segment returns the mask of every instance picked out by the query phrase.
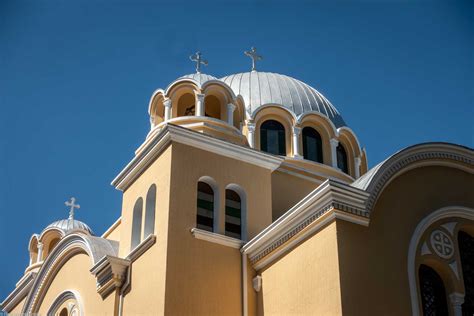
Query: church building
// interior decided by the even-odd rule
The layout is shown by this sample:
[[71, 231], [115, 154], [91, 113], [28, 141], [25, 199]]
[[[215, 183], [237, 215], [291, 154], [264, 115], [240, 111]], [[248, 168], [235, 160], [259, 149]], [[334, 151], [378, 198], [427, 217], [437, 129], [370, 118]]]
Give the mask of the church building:
[[70, 210], [69, 218], [55, 221], [20, 244], [30, 255], [24, 274], [0, 306], [7, 313], [13, 315], [83, 316], [96, 315], [244, 315], [474, 315], [474, 152], [472, 148], [454, 144], [437, 142], [417, 144], [398, 151], [369, 170], [366, 151], [341, 114], [325, 96], [304, 82], [283, 74], [257, 71], [256, 64], [261, 58], [253, 48], [245, 53], [253, 63], [250, 71], [217, 78], [200, 71], [207, 63], [199, 52], [190, 57], [196, 64], [196, 73], [180, 77], [152, 94], [148, 106], [150, 130], [130, 161], [112, 181], [112, 185], [123, 193], [121, 212], [105, 233], [96, 234], [73, 214], [79, 206], [74, 198], [66, 203]]

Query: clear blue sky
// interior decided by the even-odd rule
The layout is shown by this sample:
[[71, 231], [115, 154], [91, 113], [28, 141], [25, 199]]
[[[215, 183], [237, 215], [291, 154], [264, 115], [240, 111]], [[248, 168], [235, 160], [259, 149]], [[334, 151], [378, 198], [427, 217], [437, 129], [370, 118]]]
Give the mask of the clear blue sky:
[[241, 53], [254, 44], [264, 57], [258, 69], [290, 75], [311, 85], [324, 94], [339, 110], [366, 149], [371, 167], [402, 147], [425, 141], [444, 141], [473, 146], [474, 56], [474, 2], [393, 1], [307, 2], [291, 1], [271, 2], [263, 1], [171, 1], [34, 1], [2, 0], [0, 4], [0, 177], [0, 250], [2, 256], [0, 286], [0, 300], [10, 292], [28, 264], [28, 242], [31, 234], [38, 233], [52, 221], [68, 217], [64, 201], [71, 196], [77, 197], [81, 207], [76, 217], [88, 224], [99, 235], [121, 215], [121, 193], [110, 186], [110, 182], [132, 157], [135, 149], [141, 144], [149, 129], [147, 106], [152, 92], [180, 76], [195, 71], [187, 56], [199, 49], [210, 62], [205, 72], [219, 77], [250, 69], [250, 60]]

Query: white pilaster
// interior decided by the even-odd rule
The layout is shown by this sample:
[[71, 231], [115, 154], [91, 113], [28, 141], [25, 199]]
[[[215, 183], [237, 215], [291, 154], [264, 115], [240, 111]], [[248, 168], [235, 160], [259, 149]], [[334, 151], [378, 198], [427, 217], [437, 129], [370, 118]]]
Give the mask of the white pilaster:
[[255, 123], [252, 123], [248, 122], [247, 125], [248, 132], [247, 137], [249, 144], [251, 148], [255, 148]]
[[466, 295], [459, 293], [453, 293], [449, 295], [450, 300], [454, 313], [453, 315], [456, 316], [462, 316], [462, 305], [464, 302], [464, 296]]
[[204, 101], [205, 95], [203, 94], [196, 94], [196, 108], [195, 115], [198, 116], [205, 116], [205, 105]]
[[356, 157], [355, 160], [355, 177], [356, 179], [360, 177], [360, 173], [361, 159], [360, 157]]
[[331, 149], [332, 165], [334, 168], [338, 168], [337, 163], [337, 149], [339, 142], [338, 140], [333, 138], [333, 139], [330, 140]]
[[293, 157], [296, 158], [302, 158], [302, 156], [300, 152], [299, 140], [299, 136], [301, 132], [301, 128], [299, 127], [293, 126], [292, 129], [292, 139]]
[[234, 121], [233, 123], [234, 112], [236, 108], [236, 106], [234, 104], [230, 103], [228, 104], [227, 105], [227, 121], [229, 125], [233, 125]]
[[167, 121], [172, 118], [171, 117], [172, 103], [171, 99], [167, 99], [163, 101], [164, 107], [164, 120]]
[[42, 261], [43, 249], [43, 244], [42, 242], [38, 242], [38, 247], [37, 245], [38, 250], [37, 263], [41, 262]]

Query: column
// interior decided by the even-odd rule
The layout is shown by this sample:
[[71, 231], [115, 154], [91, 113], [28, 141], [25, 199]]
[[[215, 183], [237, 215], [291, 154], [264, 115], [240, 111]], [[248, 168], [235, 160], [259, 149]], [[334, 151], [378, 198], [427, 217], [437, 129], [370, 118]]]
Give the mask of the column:
[[38, 252], [37, 263], [41, 262], [42, 261], [43, 249], [43, 244], [42, 242], [38, 242], [37, 249], [38, 247]]
[[355, 179], [359, 178], [360, 177], [360, 173], [361, 159], [360, 157], [356, 157], [355, 160]]
[[331, 150], [332, 163], [332, 167], [337, 168], [338, 168], [337, 163], [337, 148], [339, 143], [338, 140], [333, 138], [333, 139], [330, 140]]
[[255, 123], [248, 122], [247, 125], [248, 132], [247, 136], [249, 144], [251, 148], [255, 148]]
[[227, 105], [227, 122], [228, 124], [233, 126], [233, 123], [234, 111], [236, 108], [236, 106], [234, 104], [230, 103], [228, 104]]
[[302, 158], [301, 153], [300, 155], [299, 136], [301, 132], [301, 128], [299, 127], [293, 126], [292, 131], [292, 139], [293, 157], [296, 158]]
[[167, 120], [171, 119], [172, 102], [171, 99], [167, 99], [163, 101], [164, 107], [164, 121], [169, 121]]
[[195, 115], [198, 116], [205, 116], [205, 106], [204, 101], [205, 95], [203, 94], [196, 94], [196, 108]]
[[454, 316], [462, 316], [462, 305], [464, 302], [464, 294], [458, 293], [453, 293], [449, 295], [449, 296], [453, 311], [454, 311]]

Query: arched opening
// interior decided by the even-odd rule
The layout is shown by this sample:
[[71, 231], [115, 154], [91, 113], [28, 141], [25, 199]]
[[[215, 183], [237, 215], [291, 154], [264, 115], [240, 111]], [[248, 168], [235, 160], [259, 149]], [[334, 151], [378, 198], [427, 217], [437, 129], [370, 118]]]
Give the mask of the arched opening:
[[302, 131], [303, 141], [303, 155], [305, 159], [321, 163], [323, 163], [323, 157], [322, 140], [320, 134], [314, 129], [310, 127], [304, 127]]
[[213, 231], [214, 217], [214, 191], [210, 185], [204, 182], [200, 181], [198, 183], [197, 205], [196, 226], [197, 228], [212, 232]]
[[281, 155], [286, 155], [286, 150], [285, 129], [282, 124], [275, 120], [267, 120], [261, 125], [260, 130], [260, 144], [261, 150], [272, 154]]
[[204, 100], [205, 108], [205, 115], [206, 117], [210, 117], [218, 119], [221, 119], [221, 104], [219, 100], [216, 96], [212, 95], [210, 95], [205, 97], [205, 102]]
[[225, 235], [234, 238], [241, 239], [242, 235], [242, 214], [241, 199], [239, 195], [234, 190], [227, 189], [225, 193], [226, 197], [225, 204]]
[[51, 253], [56, 245], [57, 245], [60, 240], [59, 236], [58, 238], [57, 236], [56, 238], [52, 239], [49, 244], [48, 247], [48, 253]]
[[185, 116], [191, 116], [195, 115], [195, 97], [193, 94], [189, 93], [184, 93], [179, 99], [177, 103], [177, 115], [178, 117]]
[[441, 278], [435, 270], [428, 266], [421, 264], [419, 270], [419, 278], [420, 290], [422, 302], [422, 307], [423, 315], [448, 315], [448, 306], [447, 304], [445, 287]]
[[340, 142], [336, 150], [337, 156], [337, 164], [338, 168], [342, 170], [343, 172], [347, 174], [349, 173], [348, 164], [347, 153], [344, 147]]
[[68, 316], [68, 312], [66, 307], [65, 307], [60, 311], [59, 316]]
[[149, 235], [154, 233], [155, 221], [156, 198], [156, 185], [152, 184], [149, 189], [147, 193], [146, 200], [145, 217], [144, 238], [148, 237]]
[[458, 239], [459, 249], [461, 260], [462, 272], [464, 283], [465, 291], [464, 302], [462, 306], [462, 311], [463, 315], [474, 315], [474, 238], [470, 235], [463, 231], [459, 231], [458, 235]]
[[33, 264], [37, 262], [38, 260], [38, 240], [36, 237], [32, 237], [32, 241], [30, 243], [30, 264]]
[[142, 217], [143, 207], [143, 200], [140, 196], [140, 198], [138, 198], [135, 204], [133, 209], [132, 224], [131, 248], [131, 250], [133, 249], [140, 244], [141, 240]]

